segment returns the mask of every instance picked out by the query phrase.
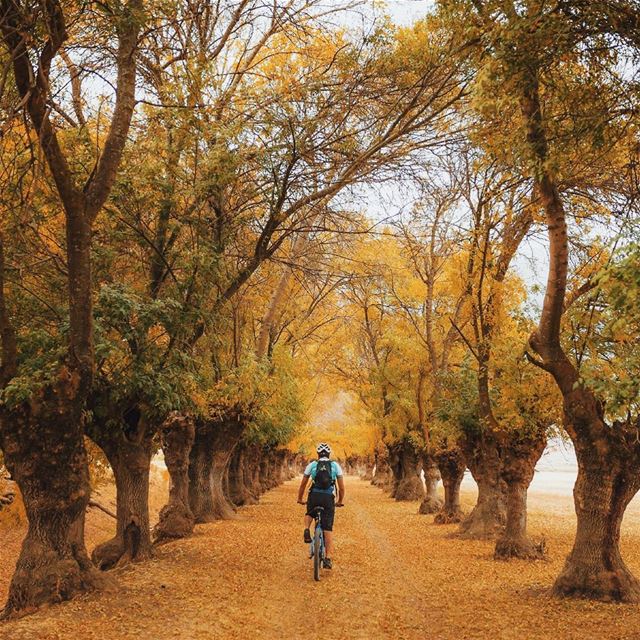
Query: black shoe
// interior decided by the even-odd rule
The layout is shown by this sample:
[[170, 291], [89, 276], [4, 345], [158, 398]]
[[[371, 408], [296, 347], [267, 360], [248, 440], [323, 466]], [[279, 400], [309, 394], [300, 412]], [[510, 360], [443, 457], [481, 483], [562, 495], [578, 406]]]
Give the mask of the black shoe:
[[323, 564], [324, 568], [327, 569], [331, 570], [332, 568], [332, 560], [329, 558], [325, 558]]
[[307, 527], [304, 531], [304, 542], [307, 543], [311, 543], [312, 541], [310, 531]]

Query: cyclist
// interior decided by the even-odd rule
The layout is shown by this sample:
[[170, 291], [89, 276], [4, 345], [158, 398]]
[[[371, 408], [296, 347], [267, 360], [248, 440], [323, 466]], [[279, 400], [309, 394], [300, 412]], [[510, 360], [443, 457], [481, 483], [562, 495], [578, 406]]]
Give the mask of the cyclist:
[[[320, 506], [324, 509], [321, 515], [321, 524], [324, 534], [326, 549], [324, 568], [332, 569], [333, 535], [333, 526], [335, 510], [335, 506], [342, 506], [345, 495], [345, 488], [342, 470], [338, 462], [330, 460], [331, 448], [327, 443], [320, 443], [316, 448], [318, 459], [310, 463], [306, 468], [299, 488], [298, 503], [307, 505], [305, 518], [304, 543], [311, 543], [310, 525], [313, 519], [313, 512], [316, 506]], [[310, 477], [312, 481], [306, 504], [304, 500], [304, 492]], [[335, 491], [336, 483], [338, 488], [338, 501], [335, 503]]]

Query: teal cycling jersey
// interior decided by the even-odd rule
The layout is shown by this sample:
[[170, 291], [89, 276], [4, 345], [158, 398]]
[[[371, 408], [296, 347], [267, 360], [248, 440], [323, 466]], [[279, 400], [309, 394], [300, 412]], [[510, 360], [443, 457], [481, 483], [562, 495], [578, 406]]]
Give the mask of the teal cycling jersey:
[[[311, 490], [314, 492], [325, 493], [333, 493], [336, 479], [343, 476], [343, 472], [341, 467], [337, 461], [331, 461], [331, 475], [333, 486], [326, 490], [317, 488], [312, 486]], [[318, 462], [317, 460], [308, 464], [304, 471], [304, 475], [311, 478], [314, 481]], [[322, 458], [319, 460], [328, 460], [328, 458]]]

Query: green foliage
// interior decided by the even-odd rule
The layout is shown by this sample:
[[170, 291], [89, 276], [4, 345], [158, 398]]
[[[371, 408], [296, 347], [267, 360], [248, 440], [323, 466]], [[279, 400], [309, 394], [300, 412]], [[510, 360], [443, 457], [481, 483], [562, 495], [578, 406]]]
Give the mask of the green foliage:
[[45, 330], [39, 329], [28, 330], [18, 336], [18, 345], [20, 357], [19, 364], [19, 372], [0, 392], [0, 401], [10, 407], [14, 407], [24, 402], [28, 402], [39, 390], [53, 382], [58, 374], [66, 352], [63, 340], [67, 327], [63, 325], [61, 334], [53, 335]]
[[608, 415], [615, 419], [625, 419], [640, 412], [640, 303], [640, 244], [630, 244], [616, 254], [609, 265], [596, 276], [596, 287], [589, 298], [576, 313], [578, 322], [586, 329], [575, 340], [579, 341], [582, 358], [580, 371], [582, 380], [592, 388], [604, 401]]
[[277, 350], [272, 360], [267, 362], [258, 362], [253, 355], [248, 355], [238, 365], [227, 370], [219, 381], [207, 393], [208, 402], [214, 415], [223, 416], [233, 409], [248, 420], [248, 430], [245, 436], [249, 441], [271, 445], [285, 444], [291, 441], [303, 424], [305, 414], [300, 382], [296, 374], [296, 365], [292, 357], [284, 350]]
[[198, 385], [199, 377], [195, 361], [184, 351], [170, 349], [170, 329], [181, 323], [181, 305], [170, 298], [155, 300], [140, 295], [131, 288], [124, 285], [102, 285], [95, 310], [96, 325], [96, 351], [100, 385], [109, 387], [112, 400], [116, 402], [130, 398], [143, 402], [149, 412], [160, 419], [173, 410], [185, 411], [194, 408], [194, 395]]
[[460, 432], [472, 434], [480, 432], [481, 427], [479, 412], [478, 387], [476, 373], [472, 366], [471, 359], [467, 356], [459, 367], [452, 368], [445, 372], [441, 373], [439, 383], [441, 391], [435, 413], [436, 421], [434, 435], [436, 440], [455, 439]]

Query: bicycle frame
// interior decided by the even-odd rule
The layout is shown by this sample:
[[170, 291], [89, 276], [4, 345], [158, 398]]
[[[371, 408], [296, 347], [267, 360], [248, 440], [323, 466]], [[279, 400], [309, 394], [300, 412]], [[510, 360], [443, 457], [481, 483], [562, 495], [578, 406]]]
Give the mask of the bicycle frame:
[[324, 564], [325, 554], [325, 548], [324, 533], [322, 527], [321, 520], [322, 512], [325, 510], [321, 507], [316, 507], [314, 511], [314, 518], [315, 522], [314, 533], [310, 547], [310, 557], [313, 561], [314, 573], [314, 580], [319, 582], [320, 578], [321, 570]]

